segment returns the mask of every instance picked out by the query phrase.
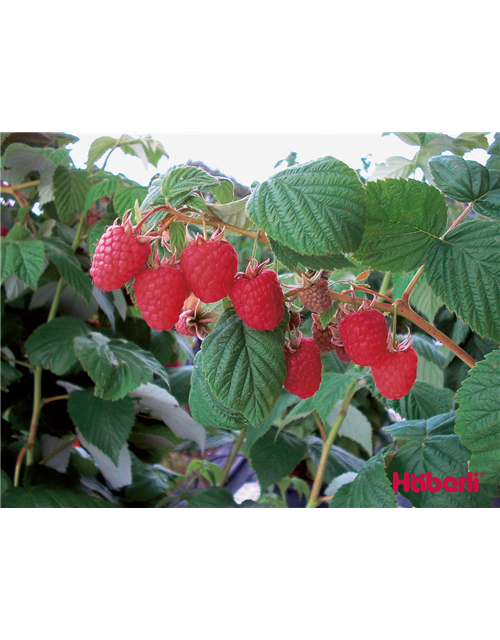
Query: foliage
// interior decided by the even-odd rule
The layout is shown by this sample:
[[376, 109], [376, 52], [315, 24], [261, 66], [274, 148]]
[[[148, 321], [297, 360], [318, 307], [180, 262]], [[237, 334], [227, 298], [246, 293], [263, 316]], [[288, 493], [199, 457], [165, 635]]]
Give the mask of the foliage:
[[[329, 156], [301, 165], [293, 152], [275, 165], [281, 169], [242, 198], [231, 179], [197, 166], [179, 165], [154, 175], [148, 187], [105, 170], [110, 153], [126, 153], [157, 169], [167, 151], [151, 137], [101, 137], [92, 142], [85, 170], [74, 167], [68, 145], [78, 143], [73, 136], [47, 136], [47, 146], [34, 145], [28, 133], [2, 146], [1, 310], [2, 314], [2, 506], [7, 508], [98, 507], [279, 508], [327, 503], [331, 508], [395, 508], [404, 497], [415, 507], [489, 507], [500, 483], [500, 261], [500, 186], [498, 135], [488, 140], [485, 133], [464, 133], [455, 138], [440, 133], [398, 133], [399, 138], [416, 149], [412, 159], [389, 158], [367, 182], [343, 162]], [[168, 241], [179, 253], [186, 247], [186, 228], [192, 234], [221, 225], [237, 250], [243, 269], [254, 251], [260, 262], [269, 259], [284, 286], [293, 284], [295, 276], [326, 270], [335, 304], [320, 319], [324, 327], [334, 321], [338, 305], [353, 302], [349, 289], [360, 299], [381, 291], [378, 304], [392, 322], [396, 300], [399, 314], [394, 323], [402, 339], [409, 329], [419, 360], [417, 380], [408, 396], [389, 402], [378, 393], [368, 370], [340, 361], [334, 353], [323, 354], [322, 385], [313, 397], [302, 400], [282, 389], [286, 374], [284, 347], [290, 314], [272, 332], [248, 329], [227, 298], [204, 309], [214, 314], [206, 339], [150, 329], [134, 303], [132, 287], [105, 293], [94, 286], [88, 272], [95, 247], [107, 226], [130, 210], [135, 224], [149, 211], [143, 232], [155, 233], [169, 219]], [[479, 492], [393, 492], [392, 473], [444, 477], [481, 473]], [[252, 470], [261, 498], [241, 502], [226, 485], [234, 457]], [[490, 157], [484, 166], [463, 156], [473, 148], [487, 149]], [[310, 336], [311, 312], [303, 308], [301, 332]], [[294, 291], [285, 288], [288, 311], [297, 310]]]

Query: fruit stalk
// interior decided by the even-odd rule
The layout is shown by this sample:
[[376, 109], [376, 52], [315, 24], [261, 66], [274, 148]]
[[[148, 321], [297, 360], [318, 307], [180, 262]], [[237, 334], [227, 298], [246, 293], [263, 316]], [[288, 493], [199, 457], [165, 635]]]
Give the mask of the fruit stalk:
[[223, 487], [227, 481], [231, 468], [244, 440], [246, 433], [246, 428], [242, 428], [238, 437], [234, 443], [228, 458], [223, 469], [223, 472], [219, 483], [219, 487]]

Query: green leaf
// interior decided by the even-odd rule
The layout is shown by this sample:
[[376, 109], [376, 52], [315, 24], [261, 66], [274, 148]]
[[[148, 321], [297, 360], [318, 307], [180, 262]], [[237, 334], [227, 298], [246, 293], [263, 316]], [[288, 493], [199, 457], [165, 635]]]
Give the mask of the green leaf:
[[288, 407], [297, 402], [297, 397], [290, 394], [284, 390], [281, 394], [269, 415], [256, 427], [249, 425], [247, 431], [245, 440], [246, 450], [248, 452], [256, 441], [264, 435], [270, 428], [273, 424], [281, 422], [283, 426], [282, 417], [283, 413]]
[[477, 220], [462, 223], [433, 245], [426, 259], [425, 268], [428, 283], [436, 294], [440, 297], [449, 309], [454, 312], [475, 331], [482, 336], [488, 336], [493, 339], [500, 340], [500, 225], [496, 222], [484, 220]]
[[330, 502], [330, 508], [397, 508], [397, 503], [396, 494], [393, 490], [385, 471], [384, 450], [383, 450], [365, 463], [354, 480], [340, 487]]
[[352, 266], [351, 262], [342, 254], [319, 256], [307, 256], [296, 252], [272, 239], [270, 239], [271, 248], [277, 259], [290, 270], [294, 270], [299, 264], [311, 269], [318, 270], [324, 269], [330, 271], [340, 268]]
[[472, 453], [469, 468], [471, 472], [486, 473], [483, 482], [496, 485], [500, 484], [500, 349], [488, 354], [485, 358], [470, 370], [470, 374], [456, 395], [456, 400], [459, 405], [455, 430], [463, 445], [467, 446]]
[[364, 228], [366, 214], [365, 193], [356, 172], [342, 162], [331, 157], [325, 157], [309, 163], [290, 167], [274, 175], [266, 181], [258, 185], [250, 196], [247, 207], [248, 216], [272, 238], [298, 252], [310, 255], [324, 255], [353, 252], [359, 245]]
[[187, 508], [236, 508], [240, 505], [237, 505], [230, 491], [226, 489], [217, 487], [209, 487], [205, 489], [197, 491], [187, 498]]
[[59, 166], [54, 173], [54, 198], [58, 215], [62, 222], [69, 223], [74, 219], [77, 214], [84, 214], [86, 210], [85, 205], [86, 196], [91, 187], [90, 181], [86, 171], [70, 168], [63, 166]]
[[[423, 441], [411, 441], [401, 446], [393, 458], [388, 469], [390, 479], [397, 472], [401, 480], [405, 472], [412, 473], [417, 477], [429, 472], [442, 481], [449, 476], [456, 478], [465, 477], [468, 470], [469, 450], [460, 441], [458, 435], [435, 435], [429, 436]], [[400, 493], [410, 500], [415, 507], [426, 508], [456, 508], [487, 507], [491, 505], [492, 490], [480, 482], [480, 489], [479, 493], [469, 492], [449, 492], [442, 490], [435, 493], [427, 490], [423, 492], [407, 491], [399, 487]]]
[[184, 475], [187, 478], [196, 472], [196, 475], [205, 479], [212, 483], [214, 485], [219, 484], [222, 478], [223, 470], [219, 465], [204, 459], [193, 459], [189, 464]]
[[243, 229], [251, 229], [254, 225], [252, 221], [247, 217], [246, 210], [246, 206], [249, 196], [248, 196], [240, 200], [223, 204], [209, 204], [210, 211], [216, 215], [220, 220], [227, 223]]
[[263, 491], [292, 472], [307, 453], [307, 445], [305, 441], [288, 432], [279, 432], [274, 426], [267, 433], [254, 443], [250, 451], [250, 464], [255, 471]]
[[493, 143], [488, 148], [489, 157], [486, 163], [488, 170], [493, 170], [500, 171], [500, 135], [497, 131], [495, 134]]
[[416, 381], [409, 394], [398, 400], [387, 400], [383, 399], [383, 403], [387, 406], [392, 408], [405, 418], [409, 420], [415, 420], [429, 418], [435, 415], [448, 412], [453, 408], [453, 393], [450, 389], [444, 388], [440, 389], [432, 386], [424, 382]]
[[454, 433], [454, 428], [456, 417], [454, 412], [447, 413], [434, 416], [428, 419], [418, 420], [407, 420], [394, 423], [384, 427], [384, 431], [391, 435], [395, 440], [414, 440], [422, 443], [428, 436], [435, 435], [449, 435]]
[[[157, 204], [165, 204], [165, 198], [163, 197], [161, 189], [163, 180], [167, 174], [162, 174], [156, 178], [152, 180], [149, 186], [147, 195], [142, 203], [140, 207], [141, 212], [142, 212]], [[159, 214], [163, 217], [165, 216], [164, 211]], [[152, 216], [151, 220], [152, 219], [156, 216]]]
[[194, 192], [209, 189], [219, 184], [219, 180], [202, 169], [191, 166], [179, 166], [171, 169], [165, 176], [162, 182], [161, 191], [164, 197], [168, 199], [171, 205], [175, 207], [182, 203], [186, 197]]
[[102, 219], [92, 225], [89, 229], [87, 233], [87, 243], [90, 256], [92, 257], [95, 251], [95, 249], [99, 240], [109, 225], [113, 223], [117, 216], [113, 213], [106, 213]]
[[58, 238], [43, 238], [46, 253], [50, 261], [55, 264], [62, 278], [79, 294], [89, 303], [92, 295], [93, 287], [92, 281], [89, 275], [83, 271], [71, 248]]
[[221, 177], [217, 180], [219, 180], [219, 184], [211, 188], [210, 190], [216, 201], [221, 205], [227, 204], [232, 202], [234, 198], [234, 189], [235, 185], [230, 179]]
[[121, 339], [110, 339], [99, 333], [93, 332], [87, 337], [77, 337], [73, 342], [75, 352], [83, 367], [95, 384], [95, 395], [101, 398], [109, 400], [118, 400], [141, 385], [150, 382], [155, 374], [159, 376], [168, 383], [168, 378], [164, 368], [151, 354], [132, 343]]
[[177, 249], [177, 254], [179, 257], [183, 249], [187, 247], [188, 243], [185, 226], [181, 221], [173, 221], [169, 227], [170, 239], [170, 243], [173, 249]]
[[18, 380], [22, 377], [22, 373], [9, 363], [2, 360], [0, 363], [1, 377], [1, 389], [5, 391], [14, 382]]
[[148, 189], [137, 184], [137, 186], [127, 186], [118, 188], [114, 194], [113, 201], [114, 208], [117, 214], [122, 215], [127, 211], [134, 207], [136, 200], [141, 203], [147, 195]]
[[111, 508], [115, 506], [101, 499], [61, 487], [55, 487], [39, 485], [35, 485], [27, 488], [15, 488], [5, 493], [2, 497], [2, 508]]
[[460, 202], [471, 202], [480, 198], [490, 190], [490, 178], [488, 170], [477, 162], [470, 160], [466, 160], [456, 156], [443, 156], [434, 158], [429, 161], [429, 167], [434, 181], [438, 189], [450, 197]]
[[[323, 422], [328, 422], [336, 404], [341, 400], [347, 388], [353, 380], [359, 379], [359, 372], [350, 372], [345, 374], [329, 373], [324, 373], [320, 388], [310, 400], [313, 406], [318, 412]], [[298, 404], [295, 410], [299, 413], [304, 409], [307, 400]]]
[[50, 369], [55, 375], [63, 375], [78, 361], [73, 348], [73, 340], [78, 337], [86, 336], [89, 332], [86, 323], [76, 318], [62, 317], [54, 319], [50, 322], [38, 326], [25, 343], [26, 351], [30, 361], [35, 366], [41, 366], [46, 369]]
[[68, 402], [68, 411], [72, 420], [87, 441], [94, 445], [110, 458], [114, 463], [118, 464], [120, 454], [123, 447], [127, 441], [135, 421], [134, 405], [132, 399], [127, 397], [113, 402], [96, 397], [92, 391], [83, 390], [71, 392]]
[[407, 178], [414, 173], [417, 167], [416, 161], [416, 157], [409, 159], [399, 156], [395, 156], [393, 157], [389, 157], [385, 162], [376, 164], [374, 172], [370, 179], [375, 180], [386, 178]]
[[31, 240], [11, 242], [7, 240], [3, 240], [1, 244], [1, 283], [11, 274], [16, 275], [19, 279], [29, 287], [33, 289], [37, 288], [39, 278], [43, 272], [45, 267], [44, 254], [44, 246], [42, 242], [38, 240]]
[[[372, 428], [370, 423], [363, 413], [351, 405], [349, 405], [346, 414], [339, 431], [339, 436], [343, 436], [348, 438], [359, 444], [366, 452], [371, 457], [373, 453], [372, 432]], [[338, 415], [340, 408], [340, 401], [328, 418], [327, 422], [331, 427]]]
[[0, 470], [1, 482], [0, 490], [1, 494], [2, 495], [11, 489], [12, 489], [13, 485], [13, 484], [10, 478], [4, 470]]
[[425, 183], [414, 180], [402, 180], [388, 179], [384, 181], [370, 182], [367, 186], [367, 207], [368, 211], [366, 227], [361, 245], [355, 257], [365, 265], [384, 271], [403, 272], [412, 270], [421, 265], [430, 247], [434, 245], [445, 230], [447, 219], [447, 210], [445, 198], [437, 189]]
[[473, 207], [475, 212], [492, 219], [498, 221], [500, 220], [500, 172], [490, 170], [490, 191], [481, 198], [475, 202]]
[[286, 374], [286, 368], [284, 352], [284, 334], [282, 328], [278, 327], [272, 331], [261, 331], [248, 328], [231, 307], [221, 315], [212, 333], [204, 340], [202, 348], [203, 368], [207, 382], [218, 399], [227, 407], [234, 411], [241, 413], [253, 424], [259, 424], [270, 413], [280, 394]]
[[248, 420], [240, 413], [227, 408], [215, 395], [210, 388], [203, 373], [201, 351], [195, 357], [189, 397], [189, 403], [191, 414], [195, 421], [206, 427], [223, 428], [234, 430], [240, 430], [248, 425]]
[[[438, 388], [442, 388], [444, 383], [444, 372], [443, 370], [447, 363], [446, 357], [432, 341], [420, 335], [417, 334], [413, 336], [413, 346], [418, 356], [417, 380], [427, 383]], [[397, 336], [402, 340], [405, 336]]]
[[117, 139], [109, 136], [102, 136], [93, 141], [90, 147], [88, 156], [87, 161], [87, 169], [91, 169], [96, 162], [103, 156], [105, 152], [111, 149], [116, 146]]
[[90, 188], [86, 195], [84, 206], [84, 210], [88, 211], [97, 200], [113, 194], [121, 185], [121, 181], [114, 176], [103, 180]]

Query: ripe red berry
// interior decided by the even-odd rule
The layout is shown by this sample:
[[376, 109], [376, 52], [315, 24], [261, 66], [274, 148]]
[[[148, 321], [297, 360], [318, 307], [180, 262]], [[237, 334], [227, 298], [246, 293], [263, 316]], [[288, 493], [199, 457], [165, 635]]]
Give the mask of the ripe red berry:
[[312, 314], [313, 322], [311, 330], [313, 340], [321, 352], [325, 353], [333, 351], [335, 347], [332, 341], [333, 334], [332, 333], [331, 325], [327, 325], [324, 329], [319, 319], [319, 315]]
[[134, 234], [130, 222], [124, 225], [114, 224], [109, 227], [101, 237], [96, 247], [90, 272], [94, 284], [101, 289], [108, 291], [119, 289], [134, 277], [145, 265], [149, 257], [151, 250], [149, 242], [141, 243]]
[[5, 237], [8, 235], [9, 231], [9, 229], [3, 225], [1, 225], [0, 234], [1, 237]]
[[238, 269], [238, 256], [232, 245], [222, 239], [223, 233], [216, 233], [207, 241], [199, 235], [182, 251], [180, 260], [181, 268], [187, 283], [197, 298], [206, 303], [216, 302], [229, 295]]
[[285, 346], [285, 354], [287, 369], [287, 373], [284, 384], [284, 388], [289, 392], [303, 399], [313, 396], [320, 387], [322, 374], [322, 364], [320, 351], [312, 338], [301, 338], [300, 343], [297, 348], [288, 342]]
[[387, 352], [387, 342], [388, 330], [386, 321], [382, 313], [374, 309], [363, 311], [353, 312], [341, 319], [339, 326], [340, 338], [347, 353], [354, 363], [361, 366], [372, 366], [378, 364]]
[[277, 327], [283, 318], [284, 310], [284, 296], [276, 273], [272, 270], [264, 270], [265, 264], [258, 265], [255, 259], [250, 262], [245, 272], [237, 274], [230, 296], [231, 300], [236, 312], [249, 328], [263, 330], [272, 330]]
[[395, 400], [407, 395], [415, 382], [417, 375], [418, 356], [412, 347], [404, 351], [400, 351], [393, 353], [387, 353], [381, 362], [371, 369], [374, 380], [377, 388], [383, 397]]
[[178, 320], [175, 325], [175, 329], [182, 335], [189, 336], [196, 336], [196, 327], [192, 324], [188, 324], [188, 320], [194, 320], [196, 313], [194, 309], [189, 309], [182, 312]]
[[167, 363], [165, 366], [165, 368], [177, 368], [181, 366], [181, 363], [179, 359], [178, 359], [171, 363]]
[[152, 328], [159, 330], [171, 330], [179, 318], [186, 298], [190, 293], [183, 276], [179, 268], [166, 264], [158, 268], [149, 267], [142, 271], [135, 279], [134, 292], [137, 303], [147, 324]]

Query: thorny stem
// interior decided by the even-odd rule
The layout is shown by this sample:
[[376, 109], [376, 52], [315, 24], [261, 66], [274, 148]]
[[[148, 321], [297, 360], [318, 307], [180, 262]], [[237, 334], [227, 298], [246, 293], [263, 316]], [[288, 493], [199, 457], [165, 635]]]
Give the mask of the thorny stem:
[[447, 234], [459, 224], [466, 216], [471, 210], [475, 202], [471, 202], [464, 210], [459, 216], [450, 226], [441, 237], [440, 239], [443, 240]]
[[219, 487], [223, 487], [227, 481], [231, 468], [239, 450], [244, 440], [246, 433], [246, 428], [243, 428], [240, 433], [238, 437], [234, 443], [230, 453], [224, 466], [222, 475], [219, 483]]
[[67, 448], [75, 443], [77, 439], [77, 436], [72, 436], [58, 447], [42, 459], [38, 464], [43, 465], [48, 461]]
[[356, 391], [358, 386], [358, 380], [354, 380], [348, 386], [343, 396], [341, 408], [333, 424], [323, 445], [322, 452], [320, 460], [309, 499], [305, 508], [315, 508], [318, 502], [318, 498], [321, 488], [327, 464], [331, 449], [346, 415], [350, 402]]

